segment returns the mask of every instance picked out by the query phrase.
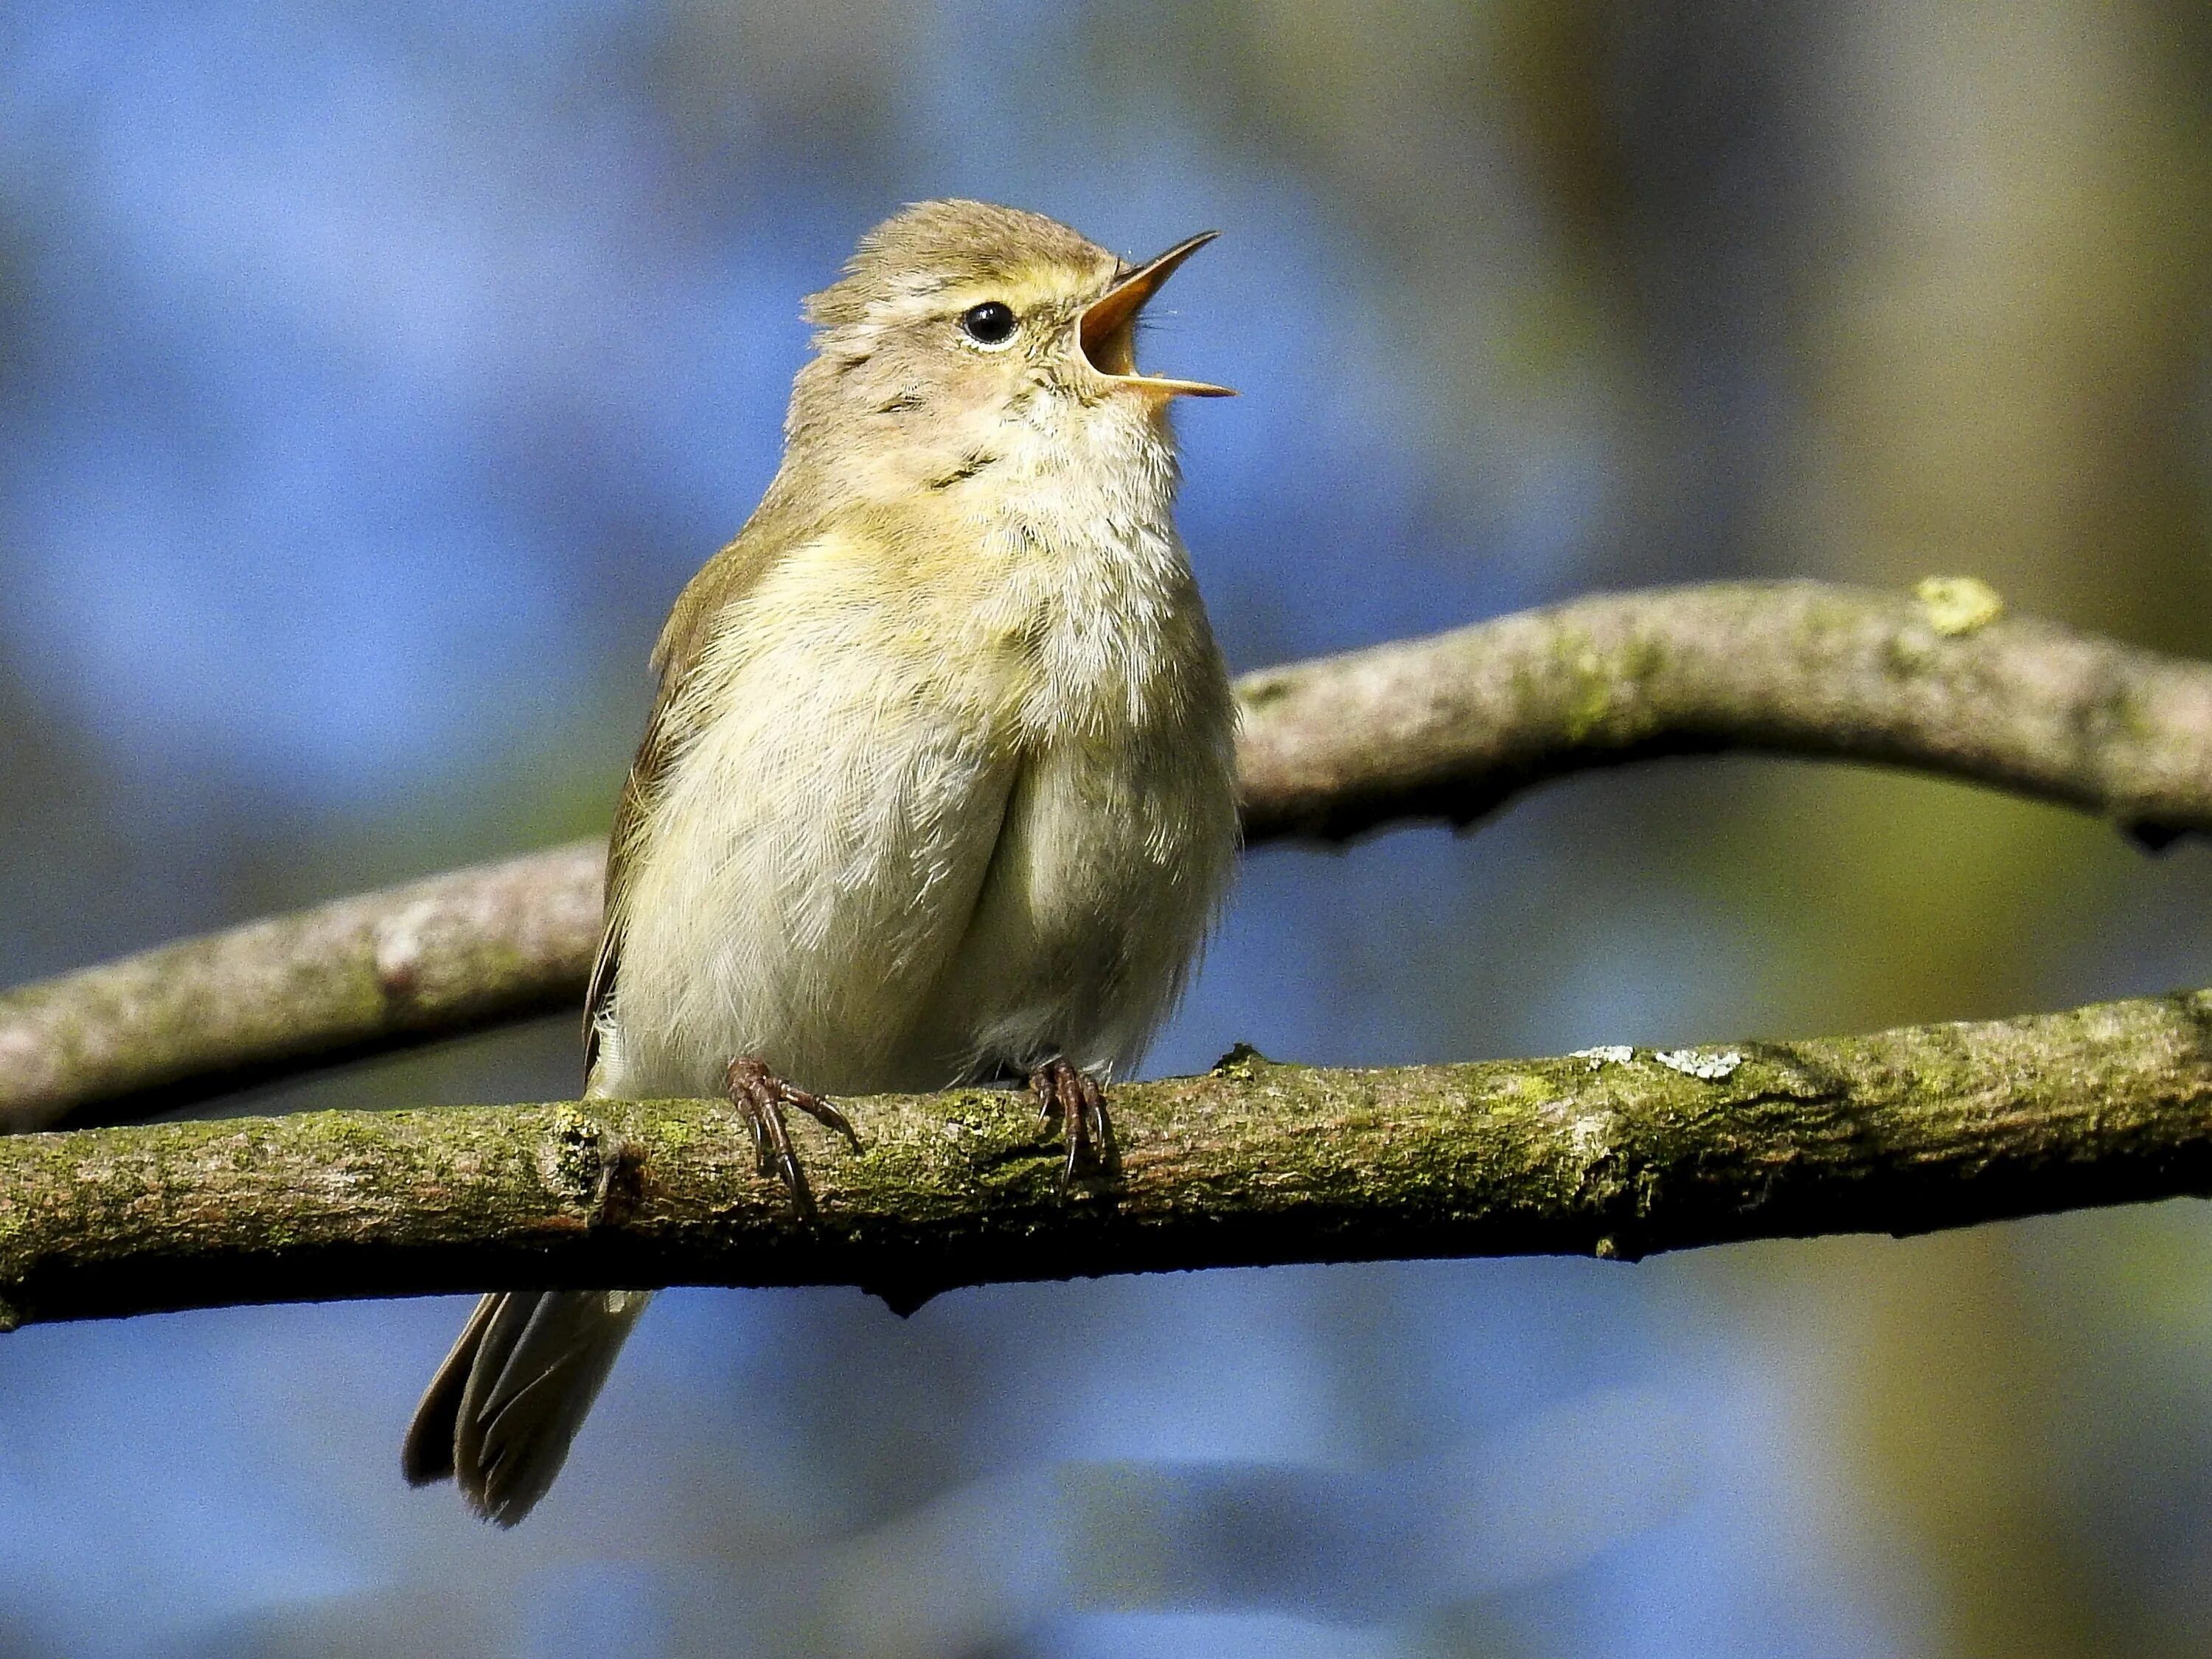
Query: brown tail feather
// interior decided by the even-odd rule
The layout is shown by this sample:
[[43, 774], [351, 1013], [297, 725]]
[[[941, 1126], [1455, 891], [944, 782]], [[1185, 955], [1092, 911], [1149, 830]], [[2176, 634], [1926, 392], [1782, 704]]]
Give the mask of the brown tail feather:
[[472, 1510], [504, 1527], [518, 1522], [549, 1489], [625, 1337], [651, 1294], [635, 1291], [498, 1293], [482, 1298], [426, 1391], [403, 1444], [403, 1471], [413, 1485], [453, 1477]]

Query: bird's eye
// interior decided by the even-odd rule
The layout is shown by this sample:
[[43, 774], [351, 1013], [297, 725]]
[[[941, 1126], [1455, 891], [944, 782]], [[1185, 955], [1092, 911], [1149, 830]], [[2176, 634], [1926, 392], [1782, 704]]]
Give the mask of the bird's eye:
[[1012, 309], [1002, 302], [993, 301], [975, 305], [962, 314], [960, 323], [963, 331], [971, 340], [987, 346], [1002, 345], [1011, 338], [1015, 330], [1017, 319]]

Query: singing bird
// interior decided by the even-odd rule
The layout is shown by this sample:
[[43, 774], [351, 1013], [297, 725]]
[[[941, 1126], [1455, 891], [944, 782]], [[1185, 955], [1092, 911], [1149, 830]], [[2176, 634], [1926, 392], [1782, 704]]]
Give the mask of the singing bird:
[[[605, 925], [585, 1012], [586, 1093], [616, 1099], [727, 1095], [803, 1213], [814, 1207], [783, 1114], [796, 1109], [859, 1140], [830, 1097], [1023, 1079], [1066, 1140], [1063, 1181], [1110, 1168], [1104, 1084], [1135, 1060], [1179, 993], [1230, 881], [1237, 836], [1233, 770], [1235, 702], [1172, 514], [1179, 476], [1168, 407], [1179, 394], [1226, 395], [1224, 387], [1139, 373], [1133, 348], [1140, 310], [1211, 232], [1132, 267], [1058, 222], [1006, 207], [946, 199], [913, 205], [867, 234], [837, 281], [807, 302], [816, 350], [794, 380], [781, 467], [745, 527], [683, 590], [653, 653], [659, 692], [620, 799], [609, 858]], [[648, 1291], [495, 1293], [478, 1304], [423, 1398], [404, 1447], [404, 1474], [416, 1485], [452, 1476], [477, 1513], [512, 1526], [546, 1492]]]

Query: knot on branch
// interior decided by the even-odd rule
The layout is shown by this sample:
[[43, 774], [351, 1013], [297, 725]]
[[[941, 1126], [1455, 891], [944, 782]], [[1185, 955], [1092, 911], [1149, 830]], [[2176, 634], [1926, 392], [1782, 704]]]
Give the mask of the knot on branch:
[[581, 1210], [586, 1227], [619, 1225], [629, 1219], [642, 1202], [647, 1152], [643, 1143], [620, 1135], [574, 1108], [563, 1106], [556, 1110], [553, 1133], [539, 1144], [537, 1161], [538, 1171], [547, 1188], [566, 1205]]
[[377, 986], [387, 1002], [404, 1004], [414, 1000], [420, 987], [426, 949], [426, 933], [439, 916], [439, 906], [428, 900], [414, 903], [380, 921], [374, 933], [373, 961]]
[[1645, 1152], [1620, 1114], [1609, 1103], [1595, 1109], [1569, 1105], [1557, 1115], [1565, 1134], [1566, 1152], [1572, 1163], [1577, 1207], [1597, 1217], [1601, 1230], [1591, 1244], [1592, 1253], [1601, 1259], [1634, 1261], [1644, 1254], [1640, 1224], [1649, 1212], [1657, 1182]]

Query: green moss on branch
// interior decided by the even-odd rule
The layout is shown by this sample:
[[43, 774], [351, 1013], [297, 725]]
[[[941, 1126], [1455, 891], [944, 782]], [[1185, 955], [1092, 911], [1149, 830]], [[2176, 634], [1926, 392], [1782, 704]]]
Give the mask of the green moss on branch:
[[1864, 1037], [1353, 1072], [1273, 1064], [1242, 1050], [1210, 1074], [1116, 1089], [1123, 1176], [1062, 1200], [1053, 1185], [1058, 1158], [1022, 1097], [991, 1090], [850, 1103], [866, 1143], [860, 1154], [799, 1123], [822, 1218], [799, 1223], [778, 1188], [757, 1176], [744, 1131], [718, 1102], [589, 1103], [375, 1114], [331, 1113], [43, 1133], [0, 1141], [0, 1300], [16, 1319], [51, 1321], [222, 1304], [551, 1285], [854, 1284], [906, 1307], [954, 1285], [1232, 1265], [1492, 1254], [1577, 1253], [1620, 1257], [1740, 1239], [1856, 1231], [1911, 1233], [2027, 1213], [2212, 1191], [2212, 992], [2006, 1021], [1918, 1027]]

